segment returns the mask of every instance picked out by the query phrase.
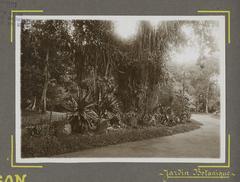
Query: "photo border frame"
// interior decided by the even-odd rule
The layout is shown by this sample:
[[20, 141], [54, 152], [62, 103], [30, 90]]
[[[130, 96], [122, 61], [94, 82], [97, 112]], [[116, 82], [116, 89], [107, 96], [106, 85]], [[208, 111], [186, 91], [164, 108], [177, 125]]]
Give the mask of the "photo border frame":
[[[226, 71], [225, 40], [225, 16], [220, 15], [216, 16], [211, 16], [207, 15], [201, 16], [192, 15], [186, 16], [163, 16], [159, 15], [155, 16], [127, 16], [123, 15], [119, 16], [115, 16], [111, 15], [107, 16], [91, 15], [87, 16], [83, 15], [72, 16], [74, 15], [65, 16], [43, 15], [39, 16], [33, 15], [28, 16], [24, 15], [16, 16], [15, 23], [15, 37], [16, 41], [15, 48], [16, 71], [15, 69], [16, 79], [16, 105], [16, 109], [15, 130], [16, 134], [15, 138], [16, 144], [16, 151], [15, 149], [17, 163], [92, 163], [107, 162], [148, 163], [224, 163], [226, 160], [226, 113], [226, 74], [225, 69]], [[221, 118], [220, 131], [220, 148], [220, 159], [208, 158], [173, 158], [147, 157], [135, 158], [131, 157], [127, 158], [126, 157], [116, 158], [118, 157], [110, 158], [103, 157], [91, 158], [74, 158], [70, 157], [66, 158], [54, 158], [50, 157], [46, 158], [21, 158], [21, 119], [18, 117], [21, 117], [20, 100], [20, 42], [20, 28], [19, 24], [22, 19], [50, 19], [54, 19], [63, 20], [67, 17], [69, 17], [72, 19], [82, 18], [88, 20], [91, 16], [91, 20], [96, 18], [97, 19], [105, 18], [101, 20], [114, 20], [108, 17], [116, 17], [114, 18], [125, 17], [133, 18], [135, 17], [144, 19], [149, 20], [149, 18], [158, 17], [165, 18], [162, 20], [198, 20], [199, 18], [203, 18], [203, 20], [214, 20], [215, 18], [220, 21], [223, 31], [224, 36], [222, 37], [223, 45], [221, 45], [223, 50], [220, 51], [223, 57], [224, 63], [220, 63], [224, 66], [220, 66], [221, 70], [223, 73], [221, 80], [223, 80], [223, 86], [221, 89]], [[176, 19], [178, 18], [184, 18], [182, 19]]]

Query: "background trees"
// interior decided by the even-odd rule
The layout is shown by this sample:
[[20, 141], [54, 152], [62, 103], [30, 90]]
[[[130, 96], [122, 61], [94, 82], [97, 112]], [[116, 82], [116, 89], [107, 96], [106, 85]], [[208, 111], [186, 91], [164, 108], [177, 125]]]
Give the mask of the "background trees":
[[60, 84], [63, 80], [64, 75], [67, 68], [68, 60], [69, 52], [68, 54], [69, 49], [68, 46], [69, 36], [67, 28], [67, 22], [63, 21], [54, 21], [24, 21], [22, 24], [21, 58], [21, 62], [22, 98], [23, 99], [22, 103], [23, 105], [28, 104], [29, 109], [34, 110], [36, 109], [36, 104], [38, 105], [38, 109], [42, 111], [42, 112], [46, 112], [47, 108], [47, 93], [49, 88], [49, 84], [53, 85]]

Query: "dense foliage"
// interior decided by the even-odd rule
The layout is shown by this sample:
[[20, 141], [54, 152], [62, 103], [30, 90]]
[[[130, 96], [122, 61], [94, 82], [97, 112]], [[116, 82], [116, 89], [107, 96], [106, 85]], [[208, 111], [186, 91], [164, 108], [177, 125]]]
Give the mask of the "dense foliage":
[[[184, 22], [174, 21], [162, 22], [158, 27], [153, 27], [146, 21], [141, 22], [136, 36], [130, 40], [124, 41], [115, 36], [112, 21], [84, 20], [62, 21], [58, 20], [44, 21], [26, 21], [22, 22], [21, 59], [21, 78], [22, 110], [38, 110], [42, 112], [50, 111], [70, 112], [69, 120], [72, 126], [73, 132], [100, 132], [110, 126], [117, 127], [131, 127], [164, 125], [171, 126], [189, 121], [190, 117], [191, 104], [197, 104], [193, 111], [216, 111], [217, 103], [213, 103], [210, 107], [211, 99], [216, 95], [213, 89], [212, 75], [216, 72], [205, 60], [200, 60], [198, 65], [187, 70], [191, 76], [183, 76], [178, 69], [170, 70], [168, 66], [169, 58], [169, 50], [183, 45], [186, 41], [181, 30]], [[193, 23], [196, 27], [202, 27], [202, 23], [198, 26]]]

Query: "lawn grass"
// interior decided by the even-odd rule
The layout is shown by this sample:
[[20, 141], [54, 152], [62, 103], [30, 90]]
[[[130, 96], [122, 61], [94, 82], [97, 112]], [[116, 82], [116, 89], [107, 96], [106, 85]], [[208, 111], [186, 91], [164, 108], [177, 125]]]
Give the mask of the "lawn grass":
[[61, 154], [79, 151], [82, 150], [111, 145], [128, 142], [130, 142], [148, 139], [165, 136], [174, 135], [174, 134], [186, 132], [200, 128], [201, 124], [195, 121], [191, 121], [191, 122], [183, 124], [179, 124], [175, 126], [171, 127], [164, 126], [152, 127], [145, 127], [133, 129], [134, 128], [128, 129], [122, 129], [106, 133], [91, 135], [74, 134], [70, 135], [56, 136], [46, 136], [36, 137], [22, 136], [22, 158], [35, 157], [48, 157]]

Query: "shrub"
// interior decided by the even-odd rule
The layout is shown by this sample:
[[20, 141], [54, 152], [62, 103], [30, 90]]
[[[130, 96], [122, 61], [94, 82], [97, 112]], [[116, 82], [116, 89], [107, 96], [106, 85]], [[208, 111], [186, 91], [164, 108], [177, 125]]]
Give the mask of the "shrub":
[[99, 118], [96, 112], [93, 110], [96, 103], [92, 101], [90, 101], [89, 96], [90, 98], [90, 94], [86, 94], [85, 96], [80, 97], [80, 96], [76, 98], [77, 99], [72, 98], [72, 112], [70, 117], [69, 120], [72, 127], [72, 131], [81, 133], [89, 130], [95, 128], [97, 122]]

